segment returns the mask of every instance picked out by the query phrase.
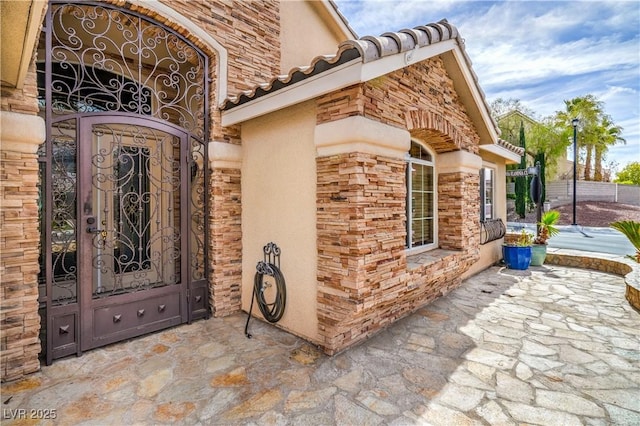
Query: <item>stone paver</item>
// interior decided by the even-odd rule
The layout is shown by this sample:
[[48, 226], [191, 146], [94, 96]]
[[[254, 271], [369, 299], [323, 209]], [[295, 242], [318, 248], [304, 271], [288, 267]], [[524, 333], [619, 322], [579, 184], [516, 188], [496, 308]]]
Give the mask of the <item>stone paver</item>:
[[201, 321], [62, 360], [20, 381], [2, 384], [3, 425], [36, 424], [85, 425], [130, 424], [285, 425], [289, 424], [390, 425], [432, 424], [436, 425], [527, 424], [550, 425], [640, 425], [640, 315], [625, 301], [622, 277], [586, 270], [548, 265], [515, 272], [495, 266], [465, 281], [461, 287], [381, 332], [363, 344], [330, 358], [320, 353], [313, 346], [270, 325], [252, 320], [252, 340], [243, 336], [245, 315]]

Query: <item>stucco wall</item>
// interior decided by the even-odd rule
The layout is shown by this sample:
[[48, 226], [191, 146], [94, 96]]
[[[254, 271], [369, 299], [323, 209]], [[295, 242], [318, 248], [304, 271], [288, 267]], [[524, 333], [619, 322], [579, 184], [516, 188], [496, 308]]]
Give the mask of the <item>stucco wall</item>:
[[306, 1], [282, 1], [280, 5], [280, 24], [281, 28], [280, 39], [282, 50], [281, 61], [282, 61], [280, 73], [286, 74], [294, 67], [309, 65], [312, 59], [318, 55], [333, 54], [337, 51], [338, 45], [343, 40], [335, 32], [331, 32], [327, 22], [323, 21], [312, 4]]
[[[501, 219], [506, 226], [506, 180], [499, 177], [504, 176], [506, 168], [504, 159], [493, 155], [483, 155], [483, 167], [494, 168], [496, 172], [494, 183], [494, 200], [496, 217]], [[502, 259], [502, 248], [503, 238], [479, 246], [479, 258], [463, 275], [463, 279], [473, 275], [489, 267]]]
[[[242, 185], [242, 309], [249, 311], [257, 262], [263, 259], [263, 246], [270, 242], [276, 243], [281, 249], [281, 268], [287, 284], [287, 303], [284, 315], [278, 325], [312, 341], [317, 341], [316, 297], [317, 293], [316, 273], [317, 269], [316, 235], [316, 152], [314, 142], [314, 130], [316, 115], [315, 102], [309, 102], [244, 123], [242, 127], [243, 148]], [[258, 308], [254, 305], [253, 315], [260, 315]]]

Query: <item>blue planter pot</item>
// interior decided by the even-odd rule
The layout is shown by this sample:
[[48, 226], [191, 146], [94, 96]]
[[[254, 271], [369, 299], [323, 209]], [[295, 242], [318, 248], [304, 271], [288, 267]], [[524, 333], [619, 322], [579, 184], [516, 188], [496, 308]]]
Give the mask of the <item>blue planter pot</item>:
[[526, 247], [519, 246], [503, 245], [503, 256], [505, 263], [509, 269], [524, 270], [528, 269], [531, 261], [532, 251], [531, 246], [524, 246]]

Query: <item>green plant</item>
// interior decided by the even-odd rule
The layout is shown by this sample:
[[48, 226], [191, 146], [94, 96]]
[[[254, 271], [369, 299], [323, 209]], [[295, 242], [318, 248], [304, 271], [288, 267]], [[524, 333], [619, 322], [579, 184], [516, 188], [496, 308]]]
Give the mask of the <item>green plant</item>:
[[540, 221], [537, 225], [538, 227], [538, 234], [534, 241], [534, 244], [547, 244], [547, 240], [552, 237], [559, 233], [559, 229], [555, 226], [559, 220], [560, 216], [560, 212], [556, 210], [549, 210], [543, 214]]
[[617, 177], [613, 182], [624, 184], [631, 184], [640, 185], [640, 162], [636, 161], [627, 164], [621, 171], [617, 173]]
[[[526, 218], [526, 211], [528, 195], [528, 180], [526, 176], [521, 177], [516, 177], [515, 184], [515, 192], [516, 196], [515, 203], [515, 210], [520, 218]], [[519, 146], [525, 149], [525, 153], [521, 156], [520, 169], [526, 169], [527, 165], [526, 142], [523, 122], [521, 120], [519, 135]]]
[[611, 227], [619, 231], [625, 235], [636, 249], [635, 258], [636, 262], [640, 263], [640, 222], [633, 221], [629, 220], [624, 221], [617, 221], [610, 224], [610, 228]]
[[523, 229], [516, 243], [517, 246], [524, 247], [531, 246], [533, 242], [533, 234], [527, 232]]

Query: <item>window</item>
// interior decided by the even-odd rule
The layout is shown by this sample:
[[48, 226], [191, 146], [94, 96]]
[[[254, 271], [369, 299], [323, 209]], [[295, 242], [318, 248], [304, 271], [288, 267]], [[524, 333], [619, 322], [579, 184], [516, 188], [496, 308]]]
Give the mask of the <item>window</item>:
[[480, 220], [484, 222], [490, 220], [495, 219], [494, 198], [494, 181], [495, 173], [493, 169], [489, 168], [482, 168], [480, 171], [480, 199], [481, 203], [480, 214]]
[[419, 248], [433, 248], [436, 244], [436, 223], [435, 186], [436, 188], [433, 157], [424, 147], [413, 141], [407, 159], [407, 175], [406, 179], [407, 189], [407, 239], [406, 244], [408, 249]]

